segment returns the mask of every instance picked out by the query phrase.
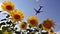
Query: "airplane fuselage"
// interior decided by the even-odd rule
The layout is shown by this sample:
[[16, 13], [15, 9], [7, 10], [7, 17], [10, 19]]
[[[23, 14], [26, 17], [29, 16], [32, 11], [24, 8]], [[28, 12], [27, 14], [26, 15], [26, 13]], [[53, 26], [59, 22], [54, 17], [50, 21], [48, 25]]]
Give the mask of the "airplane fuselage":
[[40, 13], [40, 11], [37, 11], [37, 13]]

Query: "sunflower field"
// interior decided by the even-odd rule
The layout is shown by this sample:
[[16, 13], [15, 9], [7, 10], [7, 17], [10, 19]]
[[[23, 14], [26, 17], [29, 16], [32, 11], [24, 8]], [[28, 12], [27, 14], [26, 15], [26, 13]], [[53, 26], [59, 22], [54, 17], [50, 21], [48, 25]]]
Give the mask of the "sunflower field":
[[[26, 21], [28, 22], [25, 22], [23, 21], [24, 17], [24, 15], [22, 11], [18, 9], [16, 9], [14, 3], [13, 3], [9, 1], [6, 1], [2, 2], [1, 8], [5, 11], [0, 11], [0, 13], [3, 12], [8, 12], [3, 14], [7, 14], [6, 18], [1, 20], [0, 21], [0, 34], [54, 34], [53, 27], [54, 29], [55, 24], [53, 20], [49, 18], [47, 18], [44, 20], [43, 21], [40, 25], [38, 22], [38, 20], [36, 16], [32, 16], [34, 15], [28, 17]], [[18, 28], [17, 27], [15, 27], [18, 22], [19, 26], [18, 25], [19, 28], [19, 31], [17, 31]]]

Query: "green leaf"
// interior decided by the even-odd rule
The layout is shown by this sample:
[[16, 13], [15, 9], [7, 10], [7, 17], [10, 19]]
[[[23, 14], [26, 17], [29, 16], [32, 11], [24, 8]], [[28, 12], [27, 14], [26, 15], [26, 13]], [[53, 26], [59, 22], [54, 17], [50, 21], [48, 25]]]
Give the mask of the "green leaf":
[[2, 30], [3, 32], [9, 28], [4, 26], [3, 25]]
[[34, 31], [35, 32], [39, 32], [39, 30], [35, 28]]
[[3, 34], [3, 31], [0, 30], [0, 34]]
[[16, 24], [13, 24], [12, 22], [12, 26], [15, 27]]
[[43, 21], [42, 24], [43, 26], [45, 23], [45, 21]]

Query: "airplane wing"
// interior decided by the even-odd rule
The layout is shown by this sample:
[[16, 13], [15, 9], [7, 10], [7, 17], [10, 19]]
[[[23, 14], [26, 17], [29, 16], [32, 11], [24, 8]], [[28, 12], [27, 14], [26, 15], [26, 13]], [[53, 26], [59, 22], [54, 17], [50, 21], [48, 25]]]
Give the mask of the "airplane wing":
[[36, 12], [38, 11], [34, 8], [34, 9]]

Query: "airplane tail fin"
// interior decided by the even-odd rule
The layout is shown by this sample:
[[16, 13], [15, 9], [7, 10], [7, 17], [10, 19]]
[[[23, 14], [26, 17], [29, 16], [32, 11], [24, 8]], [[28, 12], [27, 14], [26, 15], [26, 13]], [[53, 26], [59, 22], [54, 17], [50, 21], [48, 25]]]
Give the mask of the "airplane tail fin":
[[43, 6], [39, 5], [41, 9], [42, 7], [43, 9]]

